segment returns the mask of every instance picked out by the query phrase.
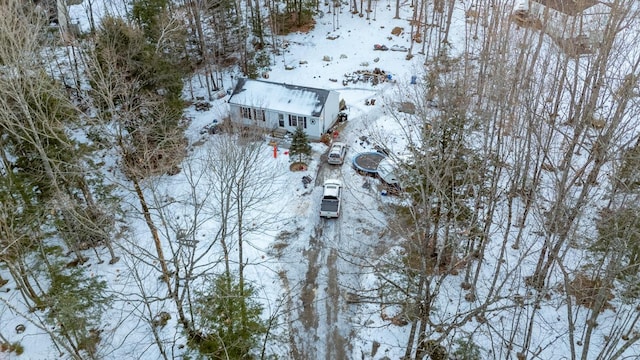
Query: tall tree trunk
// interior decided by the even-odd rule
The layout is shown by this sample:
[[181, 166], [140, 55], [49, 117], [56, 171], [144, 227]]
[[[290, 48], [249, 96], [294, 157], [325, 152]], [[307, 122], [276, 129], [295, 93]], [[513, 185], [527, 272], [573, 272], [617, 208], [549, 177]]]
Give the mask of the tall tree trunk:
[[161, 269], [163, 282], [167, 285], [169, 295], [173, 294], [173, 290], [171, 286], [170, 275], [165, 258], [160, 237], [159, 236], [158, 230], [154, 223], [145, 197], [139, 184], [138, 179], [134, 176], [132, 176], [132, 182], [143, 212], [144, 219], [151, 233], [154, 243], [158, 259]]

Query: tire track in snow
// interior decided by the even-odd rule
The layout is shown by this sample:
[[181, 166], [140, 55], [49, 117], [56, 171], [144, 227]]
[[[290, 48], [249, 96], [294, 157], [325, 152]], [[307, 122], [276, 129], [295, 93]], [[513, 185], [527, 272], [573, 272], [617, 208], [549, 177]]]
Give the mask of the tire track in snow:
[[317, 282], [318, 274], [320, 270], [320, 263], [318, 260], [321, 256], [321, 251], [320, 238], [322, 237], [323, 229], [323, 221], [321, 221], [319, 225], [316, 226], [314, 235], [310, 237], [309, 245], [309, 249], [303, 253], [308, 260], [309, 267], [305, 275], [305, 281], [301, 293], [301, 297], [303, 308], [301, 316], [301, 320], [305, 330], [317, 329], [318, 323], [318, 319], [315, 307], [315, 300], [318, 286]]
[[[344, 326], [338, 322], [346, 317], [340, 315], [341, 303], [337, 262], [339, 258], [338, 251], [333, 245], [339, 244], [341, 218], [336, 219], [320, 219], [309, 241], [309, 245], [303, 254], [308, 266], [304, 278], [300, 298], [302, 306], [298, 312], [300, 324], [299, 331], [296, 331], [295, 342], [292, 346], [293, 355], [295, 359], [319, 359], [336, 360], [347, 359], [347, 342], [340, 332]], [[329, 178], [342, 179], [342, 168], [326, 165], [326, 155], [323, 155], [322, 164], [319, 168], [315, 181], [315, 186], [322, 186], [325, 180]]]
[[[341, 316], [340, 312], [341, 308], [341, 301], [339, 283], [339, 274], [337, 264], [338, 258], [338, 250], [332, 246], [328, 246], [329, 254], [327, 258], [327, 295], [325, 299], [326, 321], [326, 327], [327, 331], [325, 357], [327, 360], [340, 359], [347, 359], [347, 353], [346, 349], [348, 345], [347, 341], [340, 332], [341, 326], [340, 321], [344, 319], [344, 314]], [[340, 244], [340, 221], [337, 219], [331, 236], [333, 240], [332, 244]]]

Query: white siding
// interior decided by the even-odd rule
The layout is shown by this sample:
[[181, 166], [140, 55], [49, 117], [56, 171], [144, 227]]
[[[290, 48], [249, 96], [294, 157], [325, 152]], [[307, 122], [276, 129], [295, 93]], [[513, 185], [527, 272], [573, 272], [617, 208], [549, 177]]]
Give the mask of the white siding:
[[[249, 126], [257, 126], [268, 129], [275, 129], [280, 128], [293, 132], [300, 121], [307, 126], [303, 128], [311, 140], [317, 140], [334, 124], [339, 112], [339, 94], [335, 91], [297, 87], [259, 81], [247, 80], [241, 89], [236, 89], [229, 100], [230, 112], [230, 117], [233, 122]], [[255, 120], [255, 110], [265, 110], [265, 121]], [[280, 126], [279, 117], [282, 113], [285, 126]], [[244, 111], [245, 115], [251, 116], [251, 120], [243, 116], [242, 108], [249, 109]]]

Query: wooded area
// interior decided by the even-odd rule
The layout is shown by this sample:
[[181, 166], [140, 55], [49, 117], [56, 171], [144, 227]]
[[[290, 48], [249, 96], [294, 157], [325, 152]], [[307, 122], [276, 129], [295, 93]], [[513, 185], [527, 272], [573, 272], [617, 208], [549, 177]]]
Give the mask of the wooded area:
[[[104, 350], [120, 327], [132, 318], [154, 339], [154, 353], [165, 359], [187, 356], [212, 359], [283, 358], [287, 355], [268, 353], [271, 344], [286, 341], [273, 335], [283, 309], [264, 309], [255, 286], [247, 280], [247, 237], [269, 226], [275, 218], [255, 215], [275, 194], [272, 181], [281, 175], [258, 166], [265, 143], [224, 138], [209, 148], [206, 159], [189, 159], [183, 110], [194, 99], [193, 84], [205, 84], [211, 101], [226, 86], [222, 74], [237, 66], [246, 77], [256, 78], [284, 53], [283, 34], [313, 26], [314, 17], [321, 9], [336, 22], [347, 14], [362, 14], [362, 22], [370, 21], [372, 2], [264, 1], [133, 0], [124, 17], [91, 18], [91, 32], [79, 34], [64, 25], [52, 30], [48, 19], [32, 2], [5, 0], [1, 4], [0, 32], [0, 287], [11, 288], [0, 300], [0, 311], [15, 314], [48, 335], [61, 357], [77, 359], [111, 358]], [[369, 289], [378, 302], [398, 311], [394, 320], [408, 324], [405, 359], [535, 359], [556, 338], [532, 342], [543, 306], [567, 307], [556, 319], [566, 326], [571, 359], [620, 359], [640, 341], [640, 163], [639, 48], [640, 10], [635, 0], [612, 0], [602, 42], [592, 55], [577, 58], [548, 48], [542, 32], [512, 22], [510, 1], [413, 1], [408, 59], [419, 53], [426, 58], [421, 85], [399, 89], [398, 98], [416, 104], [416, 117], [392, 114], [405, 130], [413, 162], [401, 172], [410, 201], [404, 206], [387, 205], [387, 234], [399, 242], [402, 252], [388, 252], [379, 259], [361, 259], [377, 276], [379, 288]], [[125, 262], [130, 273], [117, 275], [138, 286], [136, 294], [128, 293], [83, 265], [90, 256], [110, 263]], [[451, 26], [456, 8], [465, 6], [475, 11], [465, 24], [467, 42], [460, 55], [451, 53]], [[178, 199], [164, 197], [160, 174], [184, 172], [191, 197]], [[130, 216], [143, 217], [155, 247], [142, 246], [127, 222]], [[27, 353], [13, 338], [14, 329], [0, 328], [0, 352]], [[493, 349], [474, 343], [475, 334], [460, 330], [473, 321], [482, 336], [494, 339]], [[110, 320], [103, 315], [117, 303], [130, 303], [131, 314]], [[172, 343], [158, 334], [171, 318], [178, 323]], [[216, 234], [201, 239], [201, 227], [212, 221], [219, 223]], [[179, 202], [191, 210], [186, 214], [175, 214], [170, 205]], [[455, 312], [444, 312], [438, 305], [455, 298]], [[484, 326], [493, 317], [504, 317], [503, 328]], [[610, 332], [602, 339], [597, 330], [605, 321]], [[186, 337], [188, 349], [176, 349], [179, 337]], [[108, 248], [109, 259], [101, 259], [96, 247]], [[135, 197], [136, 203], [124, 203], [124, 194]], [[396, 17], [404, 3], [394, 1]], [[603, 317], [605, 310], [614, 308], [615, 316]], [[524, 264], [535, 271], [522, 273]]]

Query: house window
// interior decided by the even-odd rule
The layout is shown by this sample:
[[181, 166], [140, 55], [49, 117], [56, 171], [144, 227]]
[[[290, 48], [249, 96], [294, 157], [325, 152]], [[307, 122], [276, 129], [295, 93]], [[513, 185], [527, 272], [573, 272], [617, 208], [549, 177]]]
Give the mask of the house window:
[[280, 113], [279, 112], [278, 117], [279, 127], [283, 127], [284, 128], [285, 126], [284, 115]]
[[256, 121], [265, 121], [265, 111], [262, 109], [255, 109], [254, 112], [254, 117]]
[[245, 107], [240, 107], [240, 109], [241, 117], [247, 119], [252, 119], [251, 112], [251, 108]]
[[301, 127], [306, 129], [307, 127], [307, 118], [302, 116], [290, 115], [289, 116], [289, 126], [294, 127]]

